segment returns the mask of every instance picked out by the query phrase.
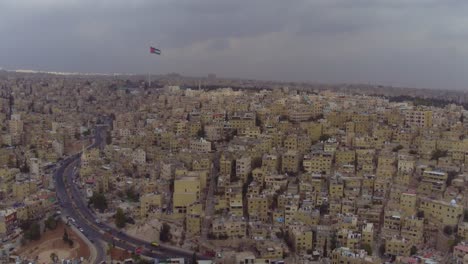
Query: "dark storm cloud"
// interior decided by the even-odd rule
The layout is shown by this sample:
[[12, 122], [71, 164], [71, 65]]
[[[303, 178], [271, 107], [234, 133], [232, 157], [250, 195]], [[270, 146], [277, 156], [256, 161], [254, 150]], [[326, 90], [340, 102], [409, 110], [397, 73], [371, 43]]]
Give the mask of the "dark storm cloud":
[[[370, 82], [423, 87], [467, 89], [468, 75], [463, 73], [468, 67], [468, 49], [466, 45], [468, 38], [468, 19], [465, 15], [468, 10], [468, 2], [460, 0], [297, 0], [293, 1], [275, 0], [243, 0], [239, 1], [205, 0], [100, 0], [1, 0], [0, 8], [0, 67], [11, 68], [27, 68], [62, 71], [103, 72], [144, 72], [149, 71], [163, 73], [175, 71], [191, 75], [199, 75], [214, 72], [221, 76], [287, 80], [309, 80], [333, 82]], [[163, 55], [159, 57], [148, 55], [148, 47], [151, 43], [163, 49]]]

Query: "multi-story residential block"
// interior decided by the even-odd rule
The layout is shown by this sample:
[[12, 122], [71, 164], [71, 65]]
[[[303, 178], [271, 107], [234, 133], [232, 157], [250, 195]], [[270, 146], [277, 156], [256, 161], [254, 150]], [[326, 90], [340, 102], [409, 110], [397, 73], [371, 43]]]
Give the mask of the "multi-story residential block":
[[207, 153], [212, 151], [212, 143], [202, 138], [198, 140], [191, 140], [190, 143], [190, 149], [197, 152]]
[[221, 176], [222, 175], [227, 175], [230, 177], [232, 174], [234, 168], [233, 163], [234, 165], [234, 161], [231, 159], [229, 159], [226, 155], [222, 154], [220, 158], [219, 171]]
[[449, 203], [444, 201], [438, 200], [433, 200], [425, 198], [422, 198], [419, 205], [419, 210], [424, 211], [424, 216], [432, 222], [438, 222], [444, 225], [456, 225], [463, 213], [463, 206], [459, 205], [454, 201], [452, 201]]
[[192, 236], [199, 235], [201, 232], [203, 213], [202, 204], [201, 205], [200, 203], [191, 205], [187, 208], [186, 219], [185, 217], [186, 228], [188, 235]]
[[416, 192], [412, 191], [409, 191], [401, 193], [400, 200], [400, 208], [403, 213], [408, 216], [411, 216], [416, 214], [417, 210], [417, 197]]
[[148, 193], [141, 196], [140, 197], [140, 217], [145, 218], [143, 217], [147, 217], [149, 212], [159, 209], [161, 209], [163, 204], [163, 197], [161, 194], [157, 193]]
[[331, 199], [335, 198], [339, 199], [343, 197], [344, 193], [344, 183], [342, 179], [338, 178], [332, 178], [331, 180], [330, 178], [329, 189], [329, 195]]
[[290, 225], [288, 229], [289, 237], [291, 240], [291, 242], [296, 253], [301, 254], [305, 254], [309, 251], [310, 252], [313, 248], [313, 235], [312, 230], [309, 229], [301, 225]]
[[384, 220], [383, 225], [382, 234], [384, 237], [389, 238], [399, 235], [400, 233], [402, 223], [401, 214], [397, 211], [385, 211], [384, 214]]
[[237, 192], [230, 196], [229, 201], [228, 199], [229, 205], [228, 203], [229, 209], [229, 213], [230, 211], [231, 215], [240, 217], [243, 216], [244, 211], [243, 208], [243, 197], [241, 192]]
[[187, 210], [187, 206], [197, 202], [200, 197], [200, 180], [195, 177], [189, 177], [185, 176], [187, 177], [182, 177], [174, 181], [173, 205], [174, 212], [186, 214]]
[[269, 172], [275, 172], [279, 171], [279, 164], [280, 166], [279, 158], [277, 155], [273, 154], [264, 154], [262, 157], [262, 169]]
[[252, 221], [260, 221], [265, 222], [269, 219], [268, 214], [269, 210], [269, 206], [268, 199], [266, 195], [252, 195], [248, 197], [247, 198], [247, 204], [248, 208], [249, 218]]
[[304, 170], [309, 173], [315, 173], [330, 174], [331, 168], [332, 167], [333, 155], [329, 153], [323, 152], [314, 152], [304, 156], [303, 163]]
[[408, 126], [413, 126], [417, 127], [426, 128], [432, 127], [432, 119], [433, 115], [432, 111], [421, 109], [416, 109], [414, 110], [410, 110], [405, 113], [405, 124]]
[[348, 149], [340, 149], [342, 150], [337, 150], [335, 153], [335, 163], [337, 166], [340, 165], [354, 165], [356, 158], [356, 153], [354, 150]]
[[287, 152], [282, 155], [282, 164], [281, 168], [282, 172], [287, 173], [291, 173], [295, 174], [299, 172], [300, 158], [300, 156], [298, 152], [293, 150], [288, 150]]
[[0, 213], [0, 237], [3, 237], [8, 234], [13, 232], [14, 228], [16, 227], [17, 219], [17, 214], [16, 210], [11, 209], [7, 209], [5, 210], [1, 210]]
[[441, 194], [445, 191], [447, 178], [448, 174], [446, 172], [431, 170], [425, 170], [422, 175], [422, 179], [420, 184], [418, 187], [418, 192], [425, 195], [434, 195]]
[[467, 240], [468, 238], [468, 222], [460, 222], [457, 229], [457, 235], [461, 238], [465, 240]]
[[361, 232], [362, 236], [361, 244], [365, 244], [370, 246], [372, 249], [372, 245], [374, 245], [374, 241], [375, 235], [374, 225], [371, 223], [366, 223], [365, 227], [364, 225]]
[[409, 241], [410, 241], [411, 244], [415, 245], [419, 245], [423, 243], [424, 227], [424, 221], [425, 220], [414, 217], [407, 217], [403, 219], [403, 223], [401, 229], [401, 237]]
[[385, 254], [396, 256], [410, 256], [410, 251], [413, 244], [409, 243], [411, 242], [403, 238], [394, 237], [390, 239], [385, 241]]
[[224, 219], [223, 217], [213, 219], [211, 230], [212, 235], [216, 238], [226, 237], [227, 238], [241, 238], [246, 236], [247, 229], [247, 225], [245, 221], [240, 217], [236, 217], [232, 216]]
[[240, 179], [242, 182], [246, 182], [252, 169], [251, 164], [251, 157], [249, 156], [244, 156], [244, 157], [237, 159], [236, 160], [235, 166], [236, 177]]

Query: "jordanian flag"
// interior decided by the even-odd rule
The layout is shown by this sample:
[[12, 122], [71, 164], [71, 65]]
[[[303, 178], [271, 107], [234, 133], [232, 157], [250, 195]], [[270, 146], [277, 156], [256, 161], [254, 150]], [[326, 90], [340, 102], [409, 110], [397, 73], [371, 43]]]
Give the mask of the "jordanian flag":
[[161, 50], [153, 47], [150, 47], [150, 53], [154, 54], [161, 55]]

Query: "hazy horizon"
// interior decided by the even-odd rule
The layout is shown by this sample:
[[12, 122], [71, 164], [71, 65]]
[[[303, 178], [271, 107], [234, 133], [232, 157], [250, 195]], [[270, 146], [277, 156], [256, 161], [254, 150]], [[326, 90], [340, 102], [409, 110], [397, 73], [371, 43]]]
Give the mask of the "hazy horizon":
[[[102, 1], [78, 0], [63, 1], [55, 0], [8, 0], [0, 2], [0, 33], [4, 37], [0, 43], [0, 67], [7, 69], [29, 69], [41, 71], [96, 73], [129, 73], [142, 74], [149, 72], [160, 74], [176, 72], [186, 76], [205, 76], [211, 72], [220, 77], [262, 80], [325, 83], [335, 84], [346, 83], [467, 91], [468, 48], [465, 44], [468, 39], [468, 17], [464, 16], [468, 8], [468, 2], [457, 0], [438, 1], [434, 0], [395, 1], [377, 0], [333, 0], [299, 1], [292, 4], [281, 1], [219, 1], [213, 0], [191, 1], [109, 0]], [[162, 56], [149, 54], [149, 45], [161, 48]]]

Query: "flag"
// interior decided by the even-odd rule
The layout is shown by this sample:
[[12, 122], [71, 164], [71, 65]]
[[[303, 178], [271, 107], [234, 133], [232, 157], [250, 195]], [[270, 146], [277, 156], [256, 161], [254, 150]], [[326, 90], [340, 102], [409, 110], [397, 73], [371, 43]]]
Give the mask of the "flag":
[[150, 53], [154, 54], [161, 55], [161, 50], [153, 47], [150, 47]]

